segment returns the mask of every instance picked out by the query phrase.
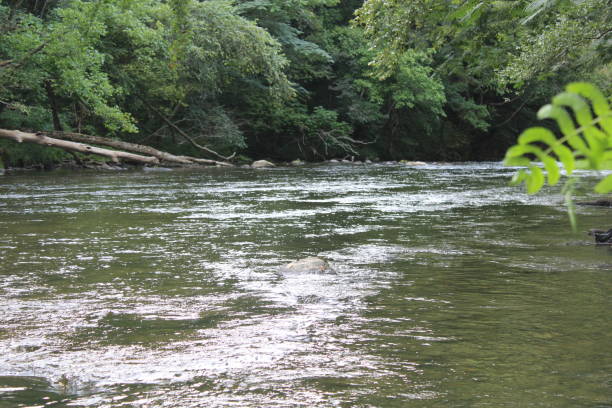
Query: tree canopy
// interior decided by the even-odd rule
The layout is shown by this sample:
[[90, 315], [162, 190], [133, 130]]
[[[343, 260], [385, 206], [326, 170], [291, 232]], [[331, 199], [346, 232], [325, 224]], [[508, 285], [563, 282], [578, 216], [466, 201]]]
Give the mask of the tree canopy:
[[[605, 94], [610, 94], [610, 0], [504, 0], [500, 1], [452, 0], [340, 1], [334, 0], [206, 0], [78, 0], [50, 1], [3, 0], [0, 4], [0, 128], [30, 131], [68, 131], [111, 137], [128, 142], [143, 143], [178, 154], [207, 157], [216, 150], [220, 157], [236, 153], [253, 158], [317, 160], [351, 156], [367, 159], [476, 160], [501, 158], [506, 148], [515, 142], [518, 130], [535, 123], [537, 108], [571, 81], [584, 80], [597, 84]], [[0, 144], [9, 162], [56, 160], [40, 147], [21, 147], [4, 140]]]

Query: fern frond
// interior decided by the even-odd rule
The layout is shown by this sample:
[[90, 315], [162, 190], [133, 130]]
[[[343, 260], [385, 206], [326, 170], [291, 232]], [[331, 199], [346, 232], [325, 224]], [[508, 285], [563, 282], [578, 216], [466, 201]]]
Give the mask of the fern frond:
[[[508, 149], [504, 162], [507, 166], [519, 166], [528, 168], [519, 170], [512, 180], [513, 184], [525, 183], [528, 193], [535, 194], [545, 185], [544, 173], [550, 186], [556, 185], [560, 179], [560, 162], [569, 176], [579, 164], [586, 161], [586, 169], [601, 170], [608, 167], [612, 158], [612, 113], [608, 101], [597, 87], [588, 83], [572, 83], [567, 86], [566, 90], [553, 98], [552, 103], [542, 107], [538, 113], [538, 119], [552, 119], [556, 121], [562, 135], [559, 139], [548, 129], [541, 127], [529, 128], [520, 135], [516, 145]], [[596, 193], [604, 193], [612, 191], [612, 176], [607, 176], [595, 188]], [[543, 166], [544, 172], [539, 164], [532, 162], [534, 158]]]

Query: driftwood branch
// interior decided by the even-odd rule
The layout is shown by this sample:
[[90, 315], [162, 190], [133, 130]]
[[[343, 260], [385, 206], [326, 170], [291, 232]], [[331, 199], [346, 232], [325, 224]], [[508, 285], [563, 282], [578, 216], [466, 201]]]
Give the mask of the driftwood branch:
[[41, 134], [30, 133], [13, 130], [0, 129], [0, 138], [10, 139], [19, 143], [28, 142], [46, 146], [55, 147], [70, 151], [97, 155], [110, 158], [114, 162], [126, 161], [147, 164], [159, 164], [159, 159], [156, 157], [144, 156], [126, 152], [112, 150], [91, 146], [86, 144], [63, 140], [46, 136]]

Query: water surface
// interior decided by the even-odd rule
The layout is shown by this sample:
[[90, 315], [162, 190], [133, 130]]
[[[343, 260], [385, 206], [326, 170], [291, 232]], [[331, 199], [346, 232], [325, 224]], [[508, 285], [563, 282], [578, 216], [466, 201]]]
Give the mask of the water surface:
[[[532, 198], [506, 185], [512, 171], [494, 163], [429, 166], [414, 168], [397, 165], [330, 165], [285, 169], [209, 169], [204, 171], [12, 174], [0, 178], [0, 408], [19, 407], [416, 407], [612, 407], [612, 250], [592, 245], [584, 229], [611, 227], [611, 209], [579, 208], [580, 232], [571, 233], [561, 198], [552, 189]], [[335, 274], [279, 275], [276, 268], [284, 263], [310, 255], [324, 256], [334, 266]]]

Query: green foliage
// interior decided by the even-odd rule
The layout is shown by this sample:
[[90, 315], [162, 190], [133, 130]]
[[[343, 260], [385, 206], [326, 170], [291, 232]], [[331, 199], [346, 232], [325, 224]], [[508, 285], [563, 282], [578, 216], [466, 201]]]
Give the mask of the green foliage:
[[[133, 142], [145, 143], [181, 154], [200, 154], [180, 136], [186, 134], [198, 143], [227, 154], [243, 152], [254, 158], [265, 157], [289, 160], [299, 157], [310, 160], [349, 155], [402, 159], [437, 160], [497, 159], [511, 142], [516, 129], [529, 126], [538, 107], [559, 91], [561, 85], [580, 78], [599, 84], [606, 94], [610, 88], [610, 0], [507, 0], [501, 1], [449, 0], [209, 0], [52, 0], [0, 2], [0, 127], [33, 130], [60, 129], [107, 135]], [[539, 179], [535, 176], [530, 188], [537, 187]]]
[[394, 1], [366, 0], [357, 12], [355, 21], [371, 42], [373, 54], [371, 64], [382, 76], [395, 70], [406, 50], [414, 49], [426, 52], [432, 57], [431, 66], [444, 85], [446, 100], [444, 107], [445, 118], [440, 115], [436, 118], [444, 123], [440, 128], [458, 130], [457, 140], [465, 138], [474, 151], [480, 151], [479, 144], [493, 138], [503, 141], [509, 129], [528, 126], [529, 113], [558, 91], [561, 84], [581, 78], [586, 78], [610, 89], [610, 37], [609, 22], [612, 17], [608, 0], [575, 1], [571, 0], [515, 0], [486, 2], [477, 0], [400, 0]]
[[413, 108], [417, 106], [429, 110], [433, 113], [440, 116], [444, 116], [443, 106], [445, 102], [444, 88], [439, 78], [433, 73], [433, 69], [428, 65], [430, 61], [426, 54], [408, 50], [401, 55], [398, 59], [397, 71], [393, 75], [395, 81], [389, 88], [391, 95], [391, 99], [396, 108]]
[[353, 129], [349, 124], [341, 120], [337, 112], [318, 106], [311, 110], [299, 101], [295, 101], [290, 104], [274, 108], [261, 103], [258, 110], [253, 110], [248, 118], [255, 135], [265, 134], [265, 139], [257, 141], [259, 145], [263, 146], [269, 157], [288, 160], [298, 158], [309, 160], [320, 160], [333, 157], [352, 155], [358, 155], [355, 146], [355, 141], [351, 136]]
[[312, 80], [318, 78], [327, 77], [331, 71], [332, 56], [319, 45], [307, 37], [312, 34], [322, 29], [321, 22], [314, 10], [318, 8], [324, 8], [337, 4], [338, 0], [253, 0], [244, 0], [237, 3], [237, 8], [240, 14], [255, 21], [264, 28], [282, 44], [283, 52], [292, 63], [287, 67], [290, 78], [294, 81]]
[[[221, 106], [209, 106], [193, 103], [185, 115], [182, 127], [187, 130], [198, 143], [206, 145], [214, 146], [219, 152], [230, 155], [237, 150], [241, 150], [247, 147], [244, 134], [236, 124], [231, 115], [226, 109]], [[197, 152], [191, 152], [192, 156]]]
[[[518, 53], [513, 54], [506, 65], [499, 70], [498, 76], [501, 84], [512, 84], [520, 88], [537, 80], [544, 80], [558, 76], [559, 72], [570, 78], [585, 78], [595, 76], [600, 66], [609, 66], [611, 60], [610, 25], [612, 18], [612, 11], [609, 0], [600, 0], [578, 1], [563, 6], [564, 2], [537, 0], [528, 5], [526, 10], [531, 13], [524, 21], [530, 25], [523, 28], [518, 44]], [[599, 81], [610, 89], [611, 77], [609, 69], [598, 74], [603, 76]], [[542, 20], [539, 25], [537, 20]]]
[[[144, 132], [153, 133], [158, 146], [177, 139], [156, 112], [160, 112], [174, 121], [179, 121], [195, 139], [208, 141], [215, 148], [244, 148], [244, 138], [232, 116], [223, 110], [219, 98], [233, 88], [251, 89], [255, 92], [266, 91], [269, 103], [275, 104], [292, 97], [294, 91], [285, 73], [288, 61], [282, 56], [280, 44], [265, 30], [237, 14], [236, 8], [228, 1], [211, 1], [175, 0], [168, 2], [157, 0], [109, 0], [93, 2], [80, 0], [70, 0], [51, 10], [45, 20], [18, 8], [14, 9], [0, 5], [0, 114], [1, 125], [5, 127], [36, 130], [52, 129], [51, 112], [58, 117], [64, 129], [86, 130], [93, 133], [110, 132], [121, 138], [133, 140], [129, 133]], [[47, 115], [33, 115], [38, 111], [46, 111]]]
[[462, 81], [449, 81], [443, 85], [446, 96], [447, 103], [446, 107], [449, 111], [454, 112], [473, 129], [484, 131], [488, 130], [490, 125], [489, 121], [490, 117], [490, 113], [487, 106], [476, 102], [469, 94], [469, 88], [468, 84]]
[[11, 129], [17, 129], [37, 131], [52, 131], [53, 129], [51, 114], [48, 109], [38, 106], [34, 106], [21, 109], [12, 108], [6, 109], [0, 114], [0, 121], [4, 127]]
[[218, 91], [229, 82], [237, 78], [262, 78], [274, 97], [286, 98], [294, 94], [284, 72], [287, 62], [280, 52], [280, 45], [268, 32], [237, 14], [232, 5], [226, 1], [201, 2], [193, 9], [193, 28], [194, 34], [191, 46], [187, 53], [185, 64], [189, 73], [189, 80], [197, 82], [193, 86], [201, 87], [200, 82], [205, 81], [217, 87], [213, 91]]
[[33, 166], [41, 166], [44, 168], [50, 168], [61, 160], [71, 158], [70, 154], [61, 149], [37, 145], [16, 143], [5, 140], [0, 140], [0, 155], [5, 157], [0, 157], [0, 161], [4, 160], [4, 165], [8, 167], [16, 167], [23, 168]]
[[[565, 91], [554, 97], [551, 104], [545, 105], [538, 113], [539, 119], [552, 119], [556, 121], [563, 136], [558, 139], [550, 129], [542, 127], [529, 128], [519, 136], [517, 145], [511, 147], [506, 153], [505, 164], [511, 166], [525, 166], [529, 169], [520, 169], [513, 178], [513, 184], [524, 183], [530, 195], [537, 193], [547, 181], [549, 185], [554, 186], [559, 182], [561, 173], [557, 161], [560, 161], [568, 176], [578, 167], [595, 170], [612, 169], [612, 112], [605, 96], [594, 85], [587, 83], [572, 83], [567, 86]], [[597, 193], [606, 193], [612, 191], [612, 175], [608, 175], [594, 187]], [[536, 158], [543, 166], [544, 170], [532, 162], [531, 157]]]

